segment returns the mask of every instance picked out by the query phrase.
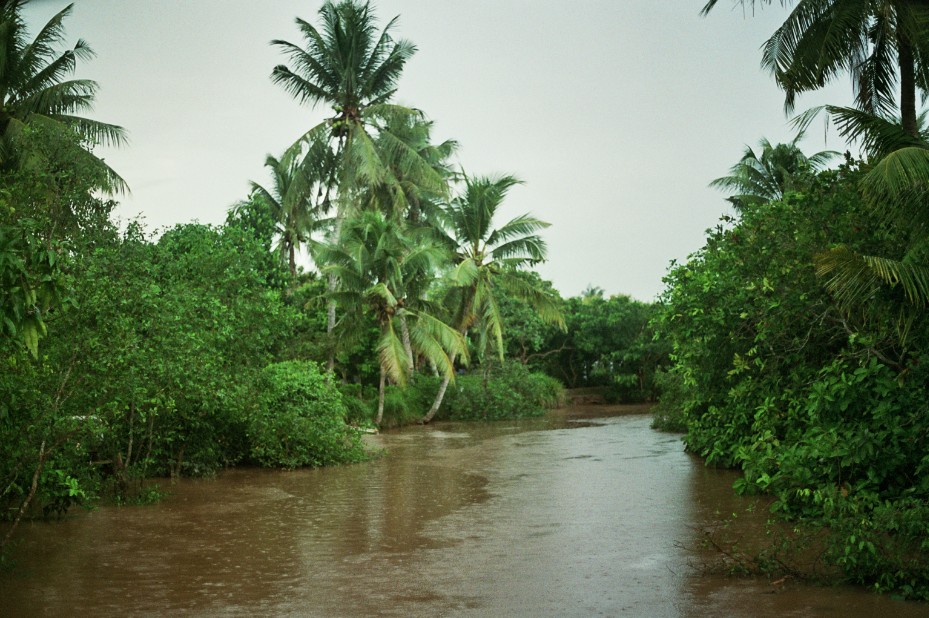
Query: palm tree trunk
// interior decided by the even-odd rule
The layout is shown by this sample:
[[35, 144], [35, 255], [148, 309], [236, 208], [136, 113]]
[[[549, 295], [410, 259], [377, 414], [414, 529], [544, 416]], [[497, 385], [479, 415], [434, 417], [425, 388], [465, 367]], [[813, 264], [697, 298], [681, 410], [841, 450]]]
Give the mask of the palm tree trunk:
[[402, 341], [407, 358], [408, 364], [408, 368], [407, 372], [408, 378], [412, 378], [414, 371], [414, 360], [411, 343], [410, 335], [405, 313], [401, 311], [398, 315], [401, 329]]
[[432, 420], [438, 411], [444, 398], [446, 391], [451, 379], [451, 375], [445, 375], [435, 399], [431, 407], [425, 416], [421, 419], [421, 423], [426, 424]]
[[292, 279], [296, 277], [295, 252], [295, 246], [292, 242], [289, 245], [289, 266]]
[[[427, 424], [432, 420], [438, 411], [444, 398], [448, 386], [451, 380], [451, 374], [446, 374], [443, 379], [434, 401], [426, 415], [421, 419], [420, 423]], [[452, 373], [454, 372], [454, 368], [456, 356], [454, 353], [450, 359]], [[467, 329], [460, 331], [463, 336], [466, 335]]]
[[[335, 357], [335, 352], [334, 330], [336, 322], [336, 307], [335, 300], [330, 298], [327, 307], [327, 340], [329, 347], [329, 356], [327, 368], [330, 372], [334, 371]], [[328, 290], [331, 296], [337, 290], [338, 284], [337, 278], [334, 274], [330, 274], [328, 278]], [[340, 237], [343, 220], [343, 215], [337, 214], [336, 223], [334, 234], [337, 241]]]
[[386, 372], [383, 366], [381, 368], [380, 375], [378, 397], [378, 403], [375, 424], [379, 427], [381, 424], [383, 417], [385, 395], [386, 377]]
[[[432, 405], [426, 415], [421, 419], [420, 423], [427, 424], [432, 420], [438, 411], [444, 398], [448, 386], [451, 380], [451, 375], [445, 375]], [[452, 372], [454, 372], [455, 357], [454, 353], [450, 359]], [[463, 337], [466, 337], [468, 329], [466, 326], [459, 331]], [[469, 311], [471, 305], [469, 299], [468, 307]]]
[[912, 47], [905, 34], [901, 33], [898, 28], [898, 61], [900, 72], [900, 110], [903, 129], [913, 137], [919, 137], [916, 108], [915, 65]]
[[[329, 299], [327, 307], [327, 340], [329, 348], [329, 356], [327, 366], [329, 372], [334, 371], [335, 357], [335, 350], [334, 331], [336, 320], [336, 305], [334, 299]], [[335, 274], [330, 274], [328, 278], [328, 290], [331, 294], [335, 292], [338, 284]]]

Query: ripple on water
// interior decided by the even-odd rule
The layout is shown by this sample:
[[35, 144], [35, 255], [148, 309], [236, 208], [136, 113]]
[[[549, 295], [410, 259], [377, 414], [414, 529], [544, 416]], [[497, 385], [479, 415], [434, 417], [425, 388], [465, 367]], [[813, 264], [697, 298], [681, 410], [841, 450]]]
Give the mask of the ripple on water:
[[[388, 453], [364, 464], [329, 469], [282, 472], [251, 469], [231, 470], [215, 479], [185, 480], [172, 487], [173, 495], [161, 504], [143, 508], [104, 508], [51, 525], [23, 525], [17, 572], [0, 577], [1, 613], [16, 616], [46, 615], [367, 616], [590, 616], [921, 615], [913, 606], [858, 593], [791, 586], [780, 594], [769, 594], [770, 583], [704, 577], [688, 566], [701, 556], [690, 551], [697, 536], [693, 529], [745, 505], [731, 493], [732, 476], [708, 470], [683, 451], [679, 438], [651, 431], [648, 415], [624, 415], [625, 407], [583, 408], [578, 421], [565, 409], [545, 418], [496, 424], [445, 423], [390, 432], [365, 438]], [[615, 412], [617, 416], [594, 419], [596, 413]]]

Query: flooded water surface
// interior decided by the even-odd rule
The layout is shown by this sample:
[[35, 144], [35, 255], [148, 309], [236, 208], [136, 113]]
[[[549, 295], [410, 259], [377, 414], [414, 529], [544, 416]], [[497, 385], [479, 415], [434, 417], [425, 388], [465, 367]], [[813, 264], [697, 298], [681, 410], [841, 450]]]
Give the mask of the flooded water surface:
[[186, 480], [170, 486], [171, 495], [157, 506], [104, 508], [55, 523], [24, 524], [18, 534], [17, 571], [0, 575], [0, 614], [11, 616], [258, 616], [926, 616], [929, 608], [845, 588], [825, 588], [709, 575], [701, 566], [714, 558], [700, 547], [700, 531], [748, 504], [732, 495], [730, 474], [706, 469], [684, 451], [678, 436], [654, 432], [642, 408], [600, 407], [555, 412], [543, 419], [496, 424], [439, 424], [387, 433], [371, 440], [387, 454], [365, 464], [320, 470], [276, 471], [237, 469], [213, 479]]

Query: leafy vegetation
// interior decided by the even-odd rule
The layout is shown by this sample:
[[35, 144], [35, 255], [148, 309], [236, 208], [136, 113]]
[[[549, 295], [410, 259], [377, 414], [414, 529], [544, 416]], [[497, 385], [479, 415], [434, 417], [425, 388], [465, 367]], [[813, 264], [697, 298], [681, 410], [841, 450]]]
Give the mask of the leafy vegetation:
[[[679, 412], [678, 422], [686, 426], [686, 445], [715, 465], [741, 467], [746, 475], [737, 485], [739, 491], [774, 493], [777, 512], [830, 528], [833, 534], [828, 556], [851, 580], [922, 597], [929, 592], [920, 561], [913, 559], [923, 548], [928, 521], [916, 519], [929, 500], [928, 488], [915, 471], [926, 465], [929, 410], [924, 372], [928, 325], [924, 315], [900, 313], [904, 297], [899, 289], [880, 288], [867, 305], [844, 310], [817, 276], [814, 258], [837, 241], [853, 251], [900, 251], [895, 232], [875, 218], [856, 190], [863, 173], [855, 163], [819, 175], [805, 194], [788, 194], [784, 199], [743, 211], [740, 219], [710, 231], [706, 246], [670, 272], [657, 326], [671, 344], [674, 363], [667, 376], [665, 413]], [[891, 513], [907, 517], [906, 528]]]
[[448, 392], [446, 405], [438, 418], [453, 420], [497, 420], [539, 416], [547, 410], [563, 404], [565, 400], [564, 388], [557, 380], [540, 372], [532, 372], [519, 362], [508, 362], [492, 369], [487, 376], [474, 374], [460, 377], [453, 388]]
[[664, 341], [657, 340], [650, 322], [656, 314], [657, 306], [619, 295], [607, 298], [600, 288], [588, 288], [582, 295], [561, 301], [566, 327], [564, 331], [548, 328], [523, 314], [520, 306], [505, 305], [507, 312], [514, 311], [523, 320], [515, 320], [518, 327], [511, 339], [515, 355], [523, 362], [556, 378], [570, 388], [600, 388], [609, 401], [633, 402], [650, 401], [657, 397], [656, 373], [667, 361], [667, 347]]
[[259, 374], [254, 393], [254, 401], [246, 412], [248, 441], [250, 458], [265, 466], [293, 468], [304, 466], [321, 466], [362, 460], [365, 455], [358, 434], [345, 424], [346, 411], [341, 396], [332, 379], [311, 362], [290, 361], [269, 365]]
[[[474, 182], [451, 171], [452, 140], [434, 145], [424, 115], [390, 103], [401, 69], [416, 48], [389, 35], [393, 21], [379, 35], [370, 6], [349, 0], [322, 6], [319, 28], [298, 19], [307, 47], [276, 41], [294, 67], [275, 67], [272, 79], [302, 102], [329, 104], [336, 115], [302, 135], [278, 157], [266, 157], [272, 184], [252, 183], [250, 194], [231, 209], [224, 225], [180, 224], [154, 235], [134, 221], [120, 229], [110, 216], [115, 204], [106, 197], [126, 188], [119, 176], [92, 153], [96, 145], [121, 143], [122, 129], [80, 115], [91, 107], [98, 85], [87, 80], [64, 80], [91, 53], [84, 41], [60, 54], [66, 8], [29, 43], [20, 14], [22, 1], [0, 2], [0, 96], [0, 168], [0, 333], [0, 441], [0, 504], [7, 527], [0, 548], [4, 550], [24, 517], [56, 514], [103, 499], [142, 504], [162, 494], [147, 478], [211, 474], [236, 463], [289, 468], [355, 462], [364, 458], [359, 429], [416, 422], [432, 407], [438, 392], [491, 344], [503, 355], [504, 324], [492, 310], [491, 278], [518, 298], [555, 299], [551, 286], [526, 270], [545, 258], [544, 243], [534, 232], [548, 225], [525, 214], [497, 230], [481, 229], [481, 252], [470, 261], [482, 268], [475, 314], [463, 318], [482, 335], [469, 340], [461, 318], [460, 291], [473, 283], [472, 270], [455, 261], [455, 214], [484, 179]], [[560, 385], [520, 367], [503, 371], [486, 367], [468, 378], [490, 407], [490, 397], [507, 390], [507, 405], [493, 414], [521, 416], [559, 402]], [[304, 250], [312, 254], [317, 271], [304, 272], [297, 263]], [[554, 302], [542, 306], [550, 323], [560, 320]], [[492, 203], [486, 224], [502, 199], [504, 187]], [[451, 197], [459, 184], [465, 187], [461, 197]]]
[[[847, 68], [856, 80], [857, 109], [827, 107], [844, 135], [861, 143], [867, 158], [860, 162], [847, 159], [837, 170], [817, 172], [811, 165], [780, 166], [779, 191], [754, 190], [767, 184], [748, 182], [758, 172], [765, 172], [764, 158], [746, 157], [716, 186], [741, 192], [731, 199], [739, 213], [708, 232], [706, 244], [683, 264], [672, 267], [655, 325], [671, 346], [672, 366], [662, 379], [661, 422], [686, 428], [686, 446], [712, 464], [741, 468], [745, 475], [735, 485], [740, 492], [774, 494], [774, 512], [824, 531], [824, 558], [850, 581], [913, 598], [929, 599], [929, 573], [925, 560], [929, 527], [929, 487], [925, 480], [929, 432], [925, 368], [929, 329], [925, 309], [925, 181], [929, 174], [926, 142], [915, 107], [916, 90], [927, 91], [924, 47], [929, 43], [925, 7], [918, 3], [799, 0], [787, 19], [764, 47], [763, 62], [784, 90], [788, 109], [799, 93], [818, 88]], [[811, 110], [796, 119], [802, 128], [818, 110]], [[770, 147], [787, 155], [793, 144]]]
[[[20, 18], [21, 0], [0, 1], [0, 240], [0, 508], [10, 523], [0, 544], [2, 552], [23, 517], [59, 515], [101, 499], [143, 503], [160, 495], [145, 479], [211, 474], [236, 463], [288, 468], [356, 462], [365, 458], [360, 431], [438, 419], [487, 420], [533, 416], [565, 402], [564, 386], [600, 388], [611, 401], [660, 401], [656, 424], [685, 431], [686, 446], [711, 464], [742, 468], [738, 491], [772, 493], [778, 514], [824, 530], [826, 558], [852, 581], [929, 600], [929, 443], [929, 348], [926, 189], [929, 184], [929, 142], [912, 95], [928, 90], [925, 10], [916, 3], [801, 0], [764, 50], [764, 61], [793, 104], [798, 94], [820, 86], [848, 66], [858, 81], [858, 108], [827, 107], [843, 134], [862, 143], [866, 159], [823, 170], [833, 152], [805, 156], [796, 141], [749, 150], [714, 186], [730, 191], [737, 218], [725, 217], [686, 263], [672, 266], [660, 304], [649, 304], [594, 288], [567, 300], [531, 269], [546, 259], [545, 223], [528, 213], [503, 219], [504, 199], [521, 184], [514, 175], [470, 175], [452, 163], [456, 142], [433, 143], [431, 123], [422, 112], [393, 103], [396, 86], [416, 46], [392, 35], [394, 20], [380, 30], [370, 5], [353, 0], [323, 3], [316, 25], [298, 18], [303, 44], [274, 41], [288, 62], [273, 69], [272, 80], [300, 103], [327, 106], [332, 115], [266, 161], [273, 184], [255, 184], [222, 225], [181, 224], [153, 235], [135, 222], [120, 229], [110, 217], [123, 180], [92, 153], [95, 145], [122, 142], [122, 129], [80, 116], [93, 104], [96, 83], [65, 79], [90, 53], [85, 42], [59, 53], [65, 9], [30, 43]], [[900, 121], [895, 103], [893, 73], [900, 75]], [[802, 129], [816, 110], [797, 119]], [[314, 268], [300, 268], [306, 253]]]

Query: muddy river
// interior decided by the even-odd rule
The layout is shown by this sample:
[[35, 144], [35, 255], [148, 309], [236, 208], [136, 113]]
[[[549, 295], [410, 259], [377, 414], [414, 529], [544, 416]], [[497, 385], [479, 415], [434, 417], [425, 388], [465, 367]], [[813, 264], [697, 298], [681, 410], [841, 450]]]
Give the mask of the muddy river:
[[[59, 523], [24, 523], [18, 533], [17, 570], [0, 575], [0, 615], [7, 616], [663, 616], [927, 616], [929, 608], [847, 588], [819, 588], [788, 580], [779, 582], [725, 577], [706, 570], [717, 557], [701, 545], [702, 531], [751, 505], [731, 493], [732, 474], [708, 469], [684, 452], [678, 436], [654, 432], [642, 408], [601, 406], [557, 411], [542, 419], [490, 424], [437, 424], [385, 433], [370, 440], [387, 454], [368, 463], [332, 469], [288, 471], [236, 469], [216, 477], [162, 485], [171, 495], [156, 506], [109, 508], [72, 514]], [[762, 525], [747, 534], [764, 534]], [[740, 518], [750, 527], [752, 514]]]

